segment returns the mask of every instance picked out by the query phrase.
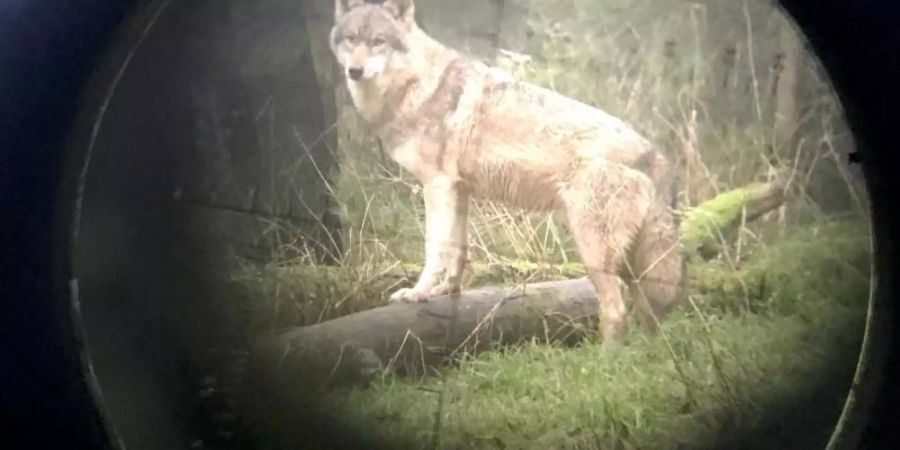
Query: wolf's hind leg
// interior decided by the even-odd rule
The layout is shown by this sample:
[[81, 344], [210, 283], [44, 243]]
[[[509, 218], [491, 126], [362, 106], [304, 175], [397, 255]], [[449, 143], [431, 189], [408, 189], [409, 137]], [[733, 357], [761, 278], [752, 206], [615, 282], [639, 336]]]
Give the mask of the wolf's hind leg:
[[417, 302], [426, 301], [428, 297], [458, 292], [466, 259], [468, 238], [467, 229], [469, 194], [459, 181], [442, 177], [430, 181], [423, 186], [426, 214], [426, 227], [425, 262], [416, 285], [411, 288], [402, 288], [394, 292], [390, 297], [390, 302]]
[[597, 291], [603, 344], [604, 349], [614, 346], [620, 341], [626, 325], [627, 312], [620, 287], [620, 270], [626, 264], [629, 248], [644, 220], [652, 193], [652, 186], [648, 179], [626, 172], [613, 173], [601, 172], [584, 184], [573, 184], [565, 194], [563, 203], [568, 223], [589, 277]]

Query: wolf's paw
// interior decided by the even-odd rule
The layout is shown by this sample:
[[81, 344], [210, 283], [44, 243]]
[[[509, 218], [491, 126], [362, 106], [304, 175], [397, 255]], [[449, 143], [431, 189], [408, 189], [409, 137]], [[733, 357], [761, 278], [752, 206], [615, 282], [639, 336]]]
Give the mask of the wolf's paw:
[[426, 302], [428, 298], [427, 294], [412, 288], [401, 288], [390, 295], [389, 299], [389, 303], [393, 304], [398, 303], [411, 303]]
[[447, 282], [443, 282], [438, 285], [432, 288], [429, 295], [433, 297], [446, 295], [449, 294], [456, 294], [460, 293], [460, 288], [459, 284], [456, 284]]
[[622, 338], [613, 338], [611, 339], [604, 339], [601, 343], [600, 348], [602, 352], [613, 352], [623, 347], [624, 345]]

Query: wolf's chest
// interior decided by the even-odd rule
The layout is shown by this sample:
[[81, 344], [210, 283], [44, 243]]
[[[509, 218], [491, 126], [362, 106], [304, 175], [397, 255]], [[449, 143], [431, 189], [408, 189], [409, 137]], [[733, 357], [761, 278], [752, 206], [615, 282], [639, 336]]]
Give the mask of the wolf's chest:
[[387, 150], [391, 158], [401, 167], [415, 176], [421, 181], [425, 182], [429, 175], [434, 173], [436, 169], [435, 165], [429, 161], [431, 158], [424, 157], [423, 150], [427, 153], [427, 148], [423, 148], [415, 141], [409, 141], [394, 145], [390, 145]]
[[348, 88], [355, 108], [365, 121], [373, 122], [377, 119], [383, 108], [383, 97], [380, 91], [374, 86], [369, 83], [361, 83], [348, 80]]

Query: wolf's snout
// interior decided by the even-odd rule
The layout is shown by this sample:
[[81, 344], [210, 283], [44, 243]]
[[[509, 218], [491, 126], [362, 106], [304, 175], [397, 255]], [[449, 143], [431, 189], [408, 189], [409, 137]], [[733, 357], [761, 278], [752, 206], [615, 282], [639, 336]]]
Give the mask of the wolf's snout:
[[362, 67], [355, 66], [353, 67], [349, 67], [347, 71], [348, 75], [352, 80], [357, 81], [361, 79], [363, 77], [364, 71]]

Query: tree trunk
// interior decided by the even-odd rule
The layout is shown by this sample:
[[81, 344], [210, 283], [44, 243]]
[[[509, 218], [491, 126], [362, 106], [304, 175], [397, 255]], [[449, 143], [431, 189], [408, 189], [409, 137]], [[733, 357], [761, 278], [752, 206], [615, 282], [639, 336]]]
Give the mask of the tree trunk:
[[[340, 167], [338, 163], [339, 148], [338, 129], [338, 91], [343, 76], [329, 45], [330, 33], [333, 22], [334, 7], [332, 2], [303, 2], [301, 7], [306, 20], [305, 25], [311, 58], [320, 92], [320, 97], [324, 126], [320, 140], [323, 150], [323, 170], [331, 170], [331, 174], [326, 172], [328, 184], [337, 177]], [[333, 198], [329, 192], [327, 207], [323, 210], [322, 221], [324, 234], [320, 236], [320, 247], [324, 249], [321, 260], [329, 264], [336, 263], [343, 249], [340, 232], [341, 228], [340, 218]]]
[[[196, 0], [174, 8], [172, 18], [160, 24], [170, 37], [170, 52], [158, 58], [158, 64], [175, 72], [162, 91], [178, 90], [190, 120], [176, 126], [188, 128], [194, 141], [180, 148], [185, 168], [178, 173], [179, 187], [173, 198], [196, 215], [200, 233], [218, 233], [243, 256], [268, 259], [282, 241], [291, 241], [299, 235], [323, 262], [340, 253], [339, 231], [341, 226], [332, 212], [333, 199], [326, 184], [336, 165], [332, 153], [337, 135], [327, 133], [336, 115], [334, 105], [321, 96], [312, 48], [319, 40], [320, 31], [308, 29], [301, 3], [277, 0], [251, 2], [211, 0]], [[289, 235], [272, 232], [274, 222]]]
[[782, 18], [779, 33], [780, 52], [777, 53], [774, 65], [777, 75], [774, 79], [776, 85], [775, 90], [774, 130], [776, 142], [775, 154], [789, 156], [795, 151], [796, 137], [799, 119], [797, 100], [801, 72], [800, 67], [803, 47], [796, 30], [787, 20]]

